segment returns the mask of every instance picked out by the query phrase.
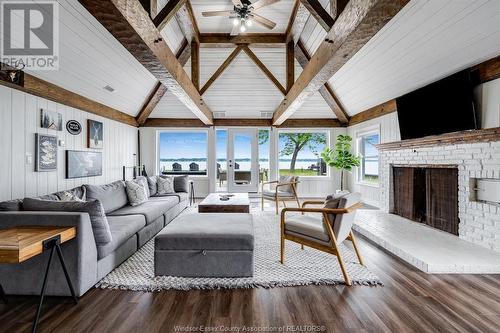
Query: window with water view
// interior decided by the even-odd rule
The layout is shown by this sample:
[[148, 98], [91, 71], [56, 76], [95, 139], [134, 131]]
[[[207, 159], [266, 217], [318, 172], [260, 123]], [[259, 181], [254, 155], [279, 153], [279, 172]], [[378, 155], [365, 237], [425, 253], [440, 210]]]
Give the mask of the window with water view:
[[206, 131], [169, 131], [160, 133], [159, 144], [159, 150], [160, 158], [159, 165], [160, 171], [164, 174], [178, 174], [201, 175], [207, 175], [207, 150], [208, 136]]
[[378, 150], [375, 146], [380, 143], [379, 134], [377, 133], [370, 133], [362, 135], [358, 138], [358, 145], [359, 153], [361, 156], [361, 164], [358, 170], [358, 180], [364, 182], [378, 184], [379, 176], [379, 161]]

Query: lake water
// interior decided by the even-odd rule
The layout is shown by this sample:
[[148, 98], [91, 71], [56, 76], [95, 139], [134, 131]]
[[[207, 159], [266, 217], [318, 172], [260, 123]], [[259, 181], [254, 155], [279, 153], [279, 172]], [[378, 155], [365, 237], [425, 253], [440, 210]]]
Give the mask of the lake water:
[[[189, 166], [191, 163], [195, 163], [199, 165], [199, 170], [206, 170], [206, 161], [188, 161], [185, 160], [181, 161], [160, 161], [160, 170], [172, 170], [172, 163], [178, 163], [182, 166], [182, 170], [189, 170]], [[296, 161], [296, 169], [307, 169], [311, 164], [315, 164], [317, 161]], [[248, 161], [236, 161], [240, 166], [239, 170], [250, 170], [251, 163]], [[279, 161], [279, 169], [289, 169], [290, 161], [286, 160], [287, 161]], [[259, 161], [260, 168], [269, 169], [269, 161]], [[226, 161], [220, 161], [218, 162], [221, 166], [222, 170], [227, 170]]]

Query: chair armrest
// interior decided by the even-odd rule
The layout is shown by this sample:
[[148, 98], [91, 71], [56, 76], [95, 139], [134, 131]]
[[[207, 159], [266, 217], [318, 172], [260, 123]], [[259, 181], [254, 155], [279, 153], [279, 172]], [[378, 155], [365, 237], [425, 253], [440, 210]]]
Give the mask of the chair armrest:
[[323, 205], [324, 203], [324, 201], [319, 201], [320, 200], [316, 201], [304, 201], [302, 205], [302, 208], [306, 207], [308, 205], [319, 205], [319, 204]]
[[260, 184], [265, 185], [277, 183], [280, 181], [266, 181], [268, 182], [263, 182]]
[[283, 186], [295, 185], [299, 183], [300, 182], [289, 182], [285, 183], [278, 183], [276, 186], [276, 188]]
[[352, 212], [361, 207], [362, 205], [361, 203], [357, 203], [347, 208], [334, 208], [336, 209], [328, 208], [291, 208], [293, 207], [287, 208], [283, 208], [282, 213], [282, 215], [287, 212], [302, 212], [317, 213], [338, 214], [344, 214]]

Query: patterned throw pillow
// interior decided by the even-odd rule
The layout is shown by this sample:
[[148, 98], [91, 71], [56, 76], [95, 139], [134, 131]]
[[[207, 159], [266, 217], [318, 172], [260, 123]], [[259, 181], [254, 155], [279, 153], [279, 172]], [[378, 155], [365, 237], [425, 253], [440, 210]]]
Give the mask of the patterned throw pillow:
[[129, 202], [131, 206], [136, 206], [148, 201], [148, 192], [146, 188], [148, 186], [142, 181], [137, 181], [133, 180], [131, 181], [127, 181], [125, 182], [126, 186], [126, 190]]
[[75, 195], [73, 192], [68, 191], [64, 191], [57, 194], [57, 197], [58, 195], [60, 201], [74, 201], [83, 202], [86, 200], [83, 200]]
[[158, 188], [157, 194], [164, 194], [175, 193], [174, 188], [174, 178], [170, 176], [164, 176], [162, 177], [158, 177], [157, 182], [157, 190]]

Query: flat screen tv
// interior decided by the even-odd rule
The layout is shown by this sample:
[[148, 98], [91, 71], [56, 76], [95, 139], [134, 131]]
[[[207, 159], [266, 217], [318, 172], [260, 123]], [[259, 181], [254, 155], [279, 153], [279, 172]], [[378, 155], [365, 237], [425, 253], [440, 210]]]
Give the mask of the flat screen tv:
[[401, 139], [403, 140], [464, 130], [477, 129], [476, 117], [473, 96], [473, 85], [471, 80], [469, 71], [465, 70], [400, 97], [396, 99], [398, 117], [401, 135]]

